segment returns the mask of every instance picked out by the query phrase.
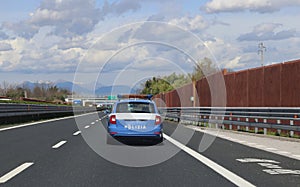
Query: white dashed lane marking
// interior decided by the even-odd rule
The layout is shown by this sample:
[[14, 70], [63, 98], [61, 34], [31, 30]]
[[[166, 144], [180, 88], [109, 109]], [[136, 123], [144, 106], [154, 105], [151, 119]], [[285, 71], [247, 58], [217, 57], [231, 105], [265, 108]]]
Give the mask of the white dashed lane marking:
[[54, 149], [56, 149], [60, 147], [66, 143], [68, 142], [66, 141], [61, 141], [59, 142], [53, 146], [51, 147]]
[[0, 178], [0, 184], [4, 183], [11, 179], [23, 171], [35, 163], [31, 162], [27, 162], [25, 163], [24, 163], [19, 166], [11, 171], [4, 175]]
[[88, 124], [87, 126], [83, 127], [86, 129], [90, 127]]
[[81, 132], [82, 131], [78, 131], [72, 134], [75, 136], [76, 136], [80, 134]]

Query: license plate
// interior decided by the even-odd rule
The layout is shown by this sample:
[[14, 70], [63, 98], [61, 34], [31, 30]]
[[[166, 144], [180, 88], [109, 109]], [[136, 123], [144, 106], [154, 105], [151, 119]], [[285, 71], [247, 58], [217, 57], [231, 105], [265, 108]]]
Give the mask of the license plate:
[[125, 125], [125, 129], [126, 128], [130, 130], [141, 130], [146, 129], [146, 125]]

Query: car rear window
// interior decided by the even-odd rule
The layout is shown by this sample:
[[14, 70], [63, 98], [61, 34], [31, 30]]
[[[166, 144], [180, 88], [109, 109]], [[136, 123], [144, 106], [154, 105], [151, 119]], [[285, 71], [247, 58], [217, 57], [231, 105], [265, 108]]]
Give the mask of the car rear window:
[[120, 103], [117, 105], [116, 112], [119, 113], [155, 113], [154, 103], [136, 102], [123, 102], [125, 103]]

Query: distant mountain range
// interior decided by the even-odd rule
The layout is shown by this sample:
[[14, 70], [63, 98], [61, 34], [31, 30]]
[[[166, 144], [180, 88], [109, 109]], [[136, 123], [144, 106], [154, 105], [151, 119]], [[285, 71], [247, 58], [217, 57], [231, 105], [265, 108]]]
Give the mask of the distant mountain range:
[[136, 93], [136, 89], [133, 88], [133, 89], [128, 86], [120, 85], [117, 85], [113, 86], [104, 86], [96, 89], [96, 95], [114, 95], [128, 93]]
[[55, 86], [61, 89], [66, 89], [70, 91], [72, 91], [79, 95], [95, 95], [99, 96], [114, 95], [125, 93], [136, 93], [137, 89], [135, 88], [130, 88], [129, 86], [121, 85], [108, 86], [98, 85], [96, 87], [94, 92], [94, 90], [90, 88], [86, 88], [78, 84], [68, 81], [46, 82], [38, 82], [34, 83], [29, 81], [25, 81], [19, 86], [33, 90], [35, 86], [46, 87], [51, 86]]

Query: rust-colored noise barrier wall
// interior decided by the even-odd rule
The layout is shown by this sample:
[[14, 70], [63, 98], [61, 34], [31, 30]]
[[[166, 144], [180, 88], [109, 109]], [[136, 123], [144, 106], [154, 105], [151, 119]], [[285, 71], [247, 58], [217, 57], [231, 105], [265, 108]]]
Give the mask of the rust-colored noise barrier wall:
[[[226, 106], [229, 107], [300, 107], [300, 60], [295, 60], [263, 67], [262, 67], [224, 74], [224, 78], [226, 90]], [[164, 101], [166, 107], [192, 107], [194, 102], [190, 99], [193, 95], [193, 84], [189, 84], [175, 90], [165, 93], [158, 94], [153, 98], [159, 98]], [[203, 107], [211, 107], [211, 92], [208, 81], [209, 77], [207, 77], [197, 81], [195, 87], [197, 92], [196, 105], [194, 106]], [[157, 104], [160, 106], [162, 102]]]

